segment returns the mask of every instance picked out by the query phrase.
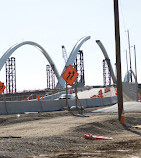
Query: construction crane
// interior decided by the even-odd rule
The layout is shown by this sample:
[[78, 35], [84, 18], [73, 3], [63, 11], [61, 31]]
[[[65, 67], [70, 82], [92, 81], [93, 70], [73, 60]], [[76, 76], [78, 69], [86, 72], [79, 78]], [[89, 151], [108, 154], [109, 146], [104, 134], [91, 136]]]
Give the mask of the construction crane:
[[68, 59], [67, 53], [65, 47], [66, 46], [62, 46], [62, 55], [64, 59], [65, 63], [65, 65]]

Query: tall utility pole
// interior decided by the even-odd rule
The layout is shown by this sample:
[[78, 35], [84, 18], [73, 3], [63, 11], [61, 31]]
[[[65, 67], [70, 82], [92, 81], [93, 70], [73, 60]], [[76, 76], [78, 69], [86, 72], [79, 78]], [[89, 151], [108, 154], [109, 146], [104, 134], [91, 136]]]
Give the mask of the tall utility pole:
[[127, 73], [128, 77], [127, 75], [128, 79], [128, 83], [129, 82], [129, 78], [128, 71], [128, 60], [127, 49], [126, 50], [126, 59], [127, 69]]
[[132, 81], [132, 68], [131, 61], [131, 57], [130, 44], [129, 31], [130, 30], [127, 30], [128, 36], [128, 41], [129, 51], [130, 63], [130, 67], [131, 79], [131, 83]]
[[114, 12], [115, 28], [115, 35], [116, 51], [116, 57], [117, 73], [117, 87], [118, 103], [118, 115], [119, 121], [121, 121], [121, 117], [123, 110], [123, 101], [122, 86], [121, 71], [121, 64], [120, 49], [120, 38], [119, 23], [119, 19], [118, 4], [118, 0], [114, 0]]
[[136, 58], [136, 48], [134, 44], [134, 50], [135, 62], [135, 67], [136, 79], [136, 83], [137, 81], [137, 71]]
[[127, 74], [128, 72], [128, 60], [127, 49], [126, 50], [126, 60], [127, 70]]
[[130, 47], [134, 47], [134, 52], [135, 64], [135, 72], [136, 78], [136, 82], [138, 82], [137, 77], [137, 65], [136, 52], [136, 46], [135, 45]]

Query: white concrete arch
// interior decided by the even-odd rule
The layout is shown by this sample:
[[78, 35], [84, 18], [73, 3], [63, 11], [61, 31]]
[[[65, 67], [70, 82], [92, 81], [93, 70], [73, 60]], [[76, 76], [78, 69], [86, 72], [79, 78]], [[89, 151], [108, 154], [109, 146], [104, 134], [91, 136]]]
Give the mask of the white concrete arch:
[[[99, 46], [101, 50], [102, 51], [105, 58], [105, 59], [109, 59], [109, 58], [108, 54], [101, 41], [100, 40], [96, 40], [96, 42]], [[111, 63], [111, 61], [109, 66], [111, 70], [111, 74], [113, 82], [116, 83], [117, 81], [117, 79], [116, 78], [112, 67]]]
[[130, 82], [131, 80], [131, 75], [133, 74], [136, 84], [137, 82], [137, 78], [135, 74], [132, 70], [130, 70], [125, 74], [124, 81], [125, 82]]
[[34, 42], [30, 41], [26, 41], [19, 43], [9, 48], [3, 55], [0, 59], [0, 72], [2, 68], [7, 60], [12, 54], [12, 53], [20, 47], [27, 44], [30, 45], [34, 46], [39, 49], [42, 54], [43, 54], [50, 64], [52, 68], [53, 69], [55, 74], [58, 80], [60, 76], [57, 69], [55, 64], [49, 55], [43, 47], [42, 47], [38, 44]]
[[65, 84], [65, 81], [62, 77], [62, 75], [66, 68], [66, 66], [71, 65], [73, 64], [75, 59], [76, 59], [77, 54], [80, 48], [83, 44], [84, 43], [91, 38], [89, 37], [91, 36], [87, 36], [83, 37], [77, 42], [72, 51], [71, 54], [70, 54], [65, 66], [58, 81], [57, 86], [59, 88], [64, 88]]

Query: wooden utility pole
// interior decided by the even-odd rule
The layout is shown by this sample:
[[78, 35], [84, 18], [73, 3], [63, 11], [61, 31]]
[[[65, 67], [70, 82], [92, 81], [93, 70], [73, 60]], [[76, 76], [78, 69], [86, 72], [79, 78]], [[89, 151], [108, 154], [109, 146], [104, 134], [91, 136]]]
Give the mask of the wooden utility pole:
[[118, 104], [118, 115], [119, 121], [121, 120], [121, 116], [123, 111], [123, 101], [122, 86], [121, 70], [121, 63], [120, 48], [120, 38], [119, 23], [119, 19], [118, 4], [118, 0], [114, 0], [114, 11], [115, 27], [115, 36], [116, 52], [116, 58], [117, 74], [117, 88]]
[[70, 109], [70, 107], [68, 101], [68, 85], [66, 81], [66, 106], [68, 109], [69, 111]]

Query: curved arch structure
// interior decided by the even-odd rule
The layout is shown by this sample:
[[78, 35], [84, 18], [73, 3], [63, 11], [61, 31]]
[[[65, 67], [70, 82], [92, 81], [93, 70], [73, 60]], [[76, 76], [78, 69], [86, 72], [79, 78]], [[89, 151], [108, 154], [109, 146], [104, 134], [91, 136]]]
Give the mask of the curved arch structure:
[[[105, 59], [109, 59], [109, 57], [106, 50], [103, 45], [101, 41], [100, 40], [96, 40], [96, 42], [99, 46], [102, 51], [105, 58]], [[111, 63], [111, 61], [109, 66], [111, 70], [111, 74], [113, 82], [116, 83], [117, 81], [112, 67]]]
[[57, 86], [59, 88], [64, 88], [65, 85], [65, 81], [62, 77], [62, 75], [66, 68], [66, 66], [71, 65], [75, 62], [74, 61], [76, 58], [78, 52], [83, 43], [84, 43], [91, 38], [89, 37], [91, 36], [86, 36], [82, 38], [76, 43], [76, 44], [73, 49], [70, 55], [69, 56], [69, 57], [64, 68], [58, 81]]
[[56, 67], [56, 66], [49, 55], [43, 47], [42, 47], [38, 44], [34, 42], [30, 41], [26, 41], [22, 42], [13, 46], [8, 49], [0, 59], [0, 72], [1, 70], [4, 65], [6, 61], [12, 54], [12, 53], [20, 47], [27, 44], [37, 47], [40, 51], [41, 53], [42, 51], [42, 53], [48, 61], [49, 62], [51, 66], [54, 71], [54, 72], [58, 80], [60, 76]]
[[[133, 71], [131, 71], [127, 73], [125, 77], [127, 79], [127, 77], [129, 77], [127, 82], [127, 80], [121, 85], [123, 85], [123, 89], [122, 93], [123, 91], [123, 96], [126, 101], [137, 100], [137, 84], [138, 86], [137, 81], [137, 79]], [[108, 55], [103, 45], [100, 40], [97, 40], [96, 43], [98, 44], [102, 51], [105, 58], [105, 59], [109, 59]], [[117, 82], [112, 66], [111, 63], [111, 61], [109, 66], [111, 69], [111, 73], [112, 79], [114, 83], [118, 83]], [[131, 78], [131, 74], [133, 74], [135, 79], [135, 82], [137, 82], [133, 85], [129, 84], [129, 82]], [[132, 94], [131, 92], [132, 90]]]

